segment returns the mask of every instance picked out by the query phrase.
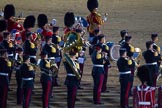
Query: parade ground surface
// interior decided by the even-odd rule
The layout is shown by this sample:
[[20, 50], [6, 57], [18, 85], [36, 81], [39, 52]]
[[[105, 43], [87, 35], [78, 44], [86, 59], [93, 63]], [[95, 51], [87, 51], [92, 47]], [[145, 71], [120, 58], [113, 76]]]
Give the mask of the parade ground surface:
[[[159, 34], [159, 41], [157, 45], [162, 46], [162, 0], [99, 0], [99, 12], [103, 15], [108, 12], [108, 21], [102, 26], [101, 30], [106, 36], [106, 40], [117, 43], [120, 39], [119, 31], [123, 29], [127, 29], [129, 33], [133, 38], [132, 42], [134, 46], [141, 48], [143, 52], [145, 49], [145, 42], [150, 39], [150, 34], [155, 32]], [[24, 17], [28, 15], [35, 15], [36, 17], [41, 13], [45, 13], [49, 18], [49, 23], [53, 18], [57, 19], [57, 25], [63, 28], [63, 22], [64, 14], [68, 11], [73, 11], [76, 15], [86, 17], [89, 13], [88, 8], [87, 10], [86, 4], [87, 0], [0, 0], [0, 10], [8, 3], [13, 3], [16, 8], [16, 14], [18, 15], [22, 12]], [[82, 90], [78, 90], [77, 97], [81, 101], [76, 101], [75, 108], [119, 108], [120, 97], [119, 92], [120, 88], [117, 68], [115, 62], [111, 62], [112, 66], [109, 70], [108, 83], [108, 88], [109, 92], [102, 93], [101, 99], [104, 104], [102, 105], [94, 105], [92, 101], [92, 96], [93, 82], [91, 74], [92, 65], [87, 49], [86, 55], [87, 59], [85, 63], [84, 73], [83, 74], [83, 78], [81, 84], [84, 89]], [[66, 99], [66, 87], [64, 84], [66, 73], [63, 65], [61, 65], [59, 76], [58, 80], [62, 87], [55, 87], [53, 91], [54, 96], [50, 102], [51, 107], [56, 108], [66, 108], [67, 104]], [[39, 71], [36, 74], [35, 90], [34, 88], [35, 93], [32, 96], [30, 108], [41, 108], [42, 106], [41, 93], [42, 89], [39, 81], [40, 75]], [[15, 76], [13, 73], [10, 87], [13, 91], [9, 92], [8, 97], [8, 104], [7, 108], [20, 108], [23, 106], [16, 106], [16, 89]], [[135, 75], [134, 86], [140, 84], [138, 80]], [[158, 86], [162, 83], [162, 78], [158, 83]], [[130, 105], [132, 105], [132, 97], [130, 97]], [[141, 59], [141, 65], [145, 62]], [[86, 33], [85, 38], [87, 39], [88, 35]], [[63, 34], [61, 30], [60, 35]]]

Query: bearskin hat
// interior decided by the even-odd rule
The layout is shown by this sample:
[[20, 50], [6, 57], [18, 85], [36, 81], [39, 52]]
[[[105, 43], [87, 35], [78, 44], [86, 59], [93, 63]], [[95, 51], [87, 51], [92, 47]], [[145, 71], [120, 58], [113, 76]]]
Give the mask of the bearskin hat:
[[75, 17], [73, 12], [67, 12], [64, 17], [64, 22], [65, 26], [70, 27], [72, 27], [75, 22]]
[[31, 28], [32, 26], [32, 29], [35, 25], [35, 22], [36, 20], [34, 16], [32, 15], [26, 17], [23, 25], [25, 29]]
[[15, 8], [13, 4], [7, 4], [4, 9], [4, 19], [8, 20], [11, 16], [15, 16]]
[[0, 20], [0, 32], [4, 31], [5, 29], [6, 31], [7, 25], [7, 24], [5, 20]]
[[39, 14], [37, 19], [38, 21], [38, 27], [42, 28], [44, 25], [48, 23], [48, 19], [46, 15], [44, 14]]
[[88, 0], [87, 3], [87, 7], [90, 12], [91, 12], [96, 8], [98, 8], [98, 0]]
[[147, 66], [145, 65], [141, 65], [143, 66], [138, 67], [137, 72], [137, 76], [142, 83], [148, 82], [149, 80], [149, 71]]

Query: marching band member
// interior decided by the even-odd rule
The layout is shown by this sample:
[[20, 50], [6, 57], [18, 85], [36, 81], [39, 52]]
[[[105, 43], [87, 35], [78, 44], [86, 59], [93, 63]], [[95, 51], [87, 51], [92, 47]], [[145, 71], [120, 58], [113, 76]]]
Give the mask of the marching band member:
[[153, 86], [156, 87], [156, 80], [158, 72], [158, 68], [157, 61], [160, 57], [158, 56], [158, 52], [157, 51], [153, 49], [153, 42], [152, 41], [148, 41], [146, 42], [146, 46], [147, 50], [143, 53], [143, 56], [145, 60], [146, 64], [149, 69], [149, 79], [148, 84], [149, 86]]
[[36, 48], [35, 44], [31, 41], [32, 35], [32, 33], [31, 32], [27, 32], [26, 35], [26, 41], [25, 41], [23, 46], [24, 52], [25, 55], [29, 55], [30, 59], [30, 62], [34, 64], [38, 63], [36, 61], [37, 46]]
[[32, 34], [31, 41], [34, 42], [36, 40], [37, 36], [34, 32], [32, 32], [33, 27], [34, 29], [36, 19], [35, 18], [33, 15], [30, 15], [26, 17], [24, 21], [23, 26], [25, 30], [23, 30], [21, 34], [22, 38], [22, 42], [25, 42], [26, 40], [26, 34], [27, 32], [31, 32]]
[[0, 108], [6, 108], [6, 107], [8, 92], [9, 83], [7, 82], [9, 82], [9, 78], [8, 75], [11, 70], [11, 63], [8, 59], [7, 52], [7, 50], [3, 48], [1, 48], [0, 51], [0, 67], [1, 65], [0, 72]]
[[104, 72], [104, 77], [102, 89], [102, 92], [106, 92], [107, 88], [108, 73], [108, 71], [110, 67], [110, 62], [108, 56], [109, 51], [109, 47], [105, 44], [105, 36], [102, 34], [101, 33], [98, 37], [98, 45], [99, 43], [102, 47], [102, 52], [104, 55], [104, 62], [105, 60], [104, 66], [104, 70], [105, 74]]
[[15, 8], [13, 4], [7, 4], [4, 8], [4, 19], [6, 20], [7, 24], [7, 30], [10, 32], [14, 29], [21, 31], [23, 30], [23, 26], [17, 22], [16, 22], [14, 18], [15, 16]]
[[58, 69], [60, 66], [62, 55], [61, 48], [59, 44], [61, 41], [61, 37], [58, 36], [59, 32], [58, 29], [59, 31], [59, 27], [55, 27], [57, 26], [53, 27], [53, 32], [54, 34], [52, 36], [52, 43], [54, 43], [55, 44], [57, 48], [56, 49], [55, 62], [57, 63]]
[[75, 27], [74, 29], [73, 26], [75, 22], [75, 17], [73, 12], [67, 12], [64, 17], [64, 23], [65, 27], [64, 30], [64, 34], [66, 34], [71, 31], [74, 31]]
[[128, 32], [125, 30], [121, 30], [123, 31], [120, 31], [121, 38], [123, 38], [119, 41], [119, 45], [123, 46], [125, 42], [125, 37], [128, 36]]
[[[67, 74], [65, 82], [65, 84], [67, 87], [67, 107], [69, 108], [73, 108], [75, 107], [75, 103], [76, 99], [77, 91], [79, 84], [80, 81], [79, 80], [77, 77], [78, 76], [74, 73], [74, 69], [79, 74], [80, 69], [79, 71], [79, 65], [77, 61], [76, 63], [76, 53], [75, 49], [71, 49], [69, 52], [70, 60], [71, 60], [73, 64], [68, 63], [68, 61], [64, 61], [64, 64]], [[72, 66], [69, 66], [74, 64], [75, 66], [73, 71]]]
[[42, 43], [41, 47], [43, 47], [45, 43], [45, 40], [47, 36], [51, 36], [52, 38], [53, 33], [49, 28], [48, 21], [48, 17], [44, 14], [39, 14], [37, 19], [38, 23], [38, 27], [41, 29], [41, 33], [40, 34], [42, 35], [41, 40], [42, 41], [41, 45]]
[[[151, 37], [153, 44], [153, 48], [156, 52], [157, 51], [159, 57], [162, 57], [161, 56], [161, 49], [156, 43], [158, 40], [158, 34], [152, 34]], [[159, 69], [161, 62], [161, 58], [160, 58], [157, 60], [158, 68]]]
[[[134, 45], [133, 47], [131, 43], [132, 39], [132, 36], [125, 36], [125, 42], [121, 47], [121, 48], [125, 48], [127, 50], [127, 54], [128, 58], [133, 60], [134, 67], [133, 65], [131, 68], [131, 89], [132, 89], [134, 78], [135, 66], [135, 62], [133, 56], [133, 55], [135, 51]], [[130, 95], [133, 95], [131, 93], [130, 91]]]
[[[2, 40], [1, 46], [3, 46], [6, 50], [7, 48], [8, 58], [9, 59], [12, 61], [14, 60], [14, 56], [15, 50], [14, 46], [10, 40], [10, 33], [8, 32], [3, 32], [3, 42]], [[13, 70], [13, 65], [12, 68], [9, 73], [9, 81], [11, 81], [12, 74]]]
[[33, 80], [35, 76], [35, 74], [33, 66], [30, 65], [30, 57], [28, 55], [24, 55], [23, 58], [23, 63], [20, 68], [20, 70], [22, 78], [22, 82], [23, 96], [23, 108], [29, 108], [31, 97], [34, 84], [34, 80]]
[[52, 77], [51, 68], [50, 70], [51, 65], [49, 61], [46, 59], [48, 59], [48, 55], [47, 52], [42, 51], [40, 55], [41, 55], [41, 60], [39, 65], [40, 65], [41, 72], [41, 76], [40, 81], [42, 85], [42, 90], [43, 88], [42, 93], [42, 98], [43, 108], [49, 108], [49, 101], [51, 94], [52, 81]]
[[147, 85], [150, 76], [149, 75], [149, 70], [147, 66], [145, 65], [138, 67], [137, 76], [141, 82], [141, 85], [136, 86], [133, 90], [133, 108], [156, 108], [155, 105], [156, 100], [155, 97], [155, 92], [156, 88], [155, 87], [151, 87]]
[[7, 27], [7, 24], [5, 20], [0, 20], [0, 42], [4, 41], [3, 40], [3, 31], [5, 31]]
[[46, 40], [46, 42], [42, 50], [42, 51], [46, 51], [48, 54], [48, 59], [50, 60], [54, 60], [55, 58], [54, 57], [56, 53], [56, 49], [52, 43], [52, 37], [51, 36], [47, 36], [45, 40]]
[[[62, 57], [61, 47], [60, 47], [59, 43], [61, 42], [61, 38], [58, 36], [59, 32], [59, 27], [55, 26], [53, 28], [52, 43], [54, 43], [56, 46], [56, 51], [55, 58], [55, 62], [57, 65], [58, 69], [59, 69]], [[53, 76], [54, 86], [59, 86], [59, 85], [57, 80], [58, 76], [57, 74], [54, 78]]]
[[[77, 59], [79, 64], [80, 72], [81, 77], [78, 89], [83, 89], [81, 86], [81, 81], [83, 74], [85, 61], [86, 59], [85, 55], [86, 47], [87, 46], [83, 45], [81, 50], [78, 52], [78, 56]], [[83, 30], [79, 28], [79, 29], [74, 30], [81, 36], [82, 35], [84, 34], [82, 34]], [[82, 41], [84, 41], [83, 44], [85, 44], [85, 42], [84, 38]], [[82, 38], [83, 38], [83, 37], [82, 36]]]
[[129, 98], [129, 94], [131, 90], [131, 68], [133, 67], [133, 63], [131, 62], [134, 62], [130, 59], [128, 58], [127, 60], [127, 50], [125, 48], [121, 48], [120, 51], [120, 57], [117, 62], [117, 66], [119, 71], [119, 75], [120, 87], [120, 104], [121, 108], [129, 108], [128, 105], [129, 101], [128, 103]]
[[94, 30], [99, 29], [100, 29], [101, 25], [105, 22], [104, 21], [101, 16], [97, 11], [98, 11], [98, 0], [88, 0], [87, 3], [87, 7], [90, 12], [90, 15], [87, 16], [87, 22], [89, 23], [88, 30], [90, 37], [93, 37], [94, 33]]
[[[56, 48], [53, 46], [52, 41], [52, 37], [50, 36], [46, 36], [46, 42], [42, 50], [43, 51], [47, 52], [48, 54], [48, 60], [53, 61], [51, 62], [55, 62], [55, 60]], [[57, 84], [56, 83], [55, 80], [56, 82], [55, 78], [52, 78], [52, 88], [51, 89], [53, 89], [53, 86]], [[52, 92], [51, 95], [53, 98]], [[51, 91], [52, 91], [53, 90], [51, 90]]]
[[103, 104], [100, 99], [101, 92], [104, 78], [104, 64], [103, 66], [104, 62], [104, 59], [102, 53], [102, 46], [99, 44], [98, 43], [95, 47], [95, 50], [93, 52], [91, 57], [92, 59], [93, 64], [92, 75], [94, 83], [93, 94], [93, 100], [94, 104]]
[[17, 96], [17, 104], [21, 104], [22, 102], [22, 87], [21, 89], [22, 79], [20, 69], [20, 67], [23, 62], [23, 49], [20, 47], [19, 46], [16, 50], [15, 59], [16, 60], [15, 63], [16, 74], [15, 74], [17, 85], [17, 94], [16, 92]]

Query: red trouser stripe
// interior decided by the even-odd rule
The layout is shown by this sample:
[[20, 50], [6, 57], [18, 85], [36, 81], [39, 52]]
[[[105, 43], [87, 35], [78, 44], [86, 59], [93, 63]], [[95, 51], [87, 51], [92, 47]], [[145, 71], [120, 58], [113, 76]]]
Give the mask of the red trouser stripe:
[[128, 106], [128, 99], [130, 90], [131, 84], [129, 81], [126, 89], [125, 100], [125, 106]]
[[4, 88], [4, 92], [2, 102], [2, 108], [6, 108], [7, 95], [8, 88], [5, 84]]
[[72, 108], [74, 108], [75, 104], [76, 96], [77, 87], [73, 87], [72, 90], [72, 101], [71, 99], [72, 103]]
[[100, 98], [102, 86], [103, 84], [104, 74], [102, 74], [98, 77], [101, 77], [99, 78], [100, 82], [99, 80], [99, 85], [97, 91], [97, 103], [100, 103]]
[[26, 102], [25, 107], [28, 108], [31, 95], [31, 91], [33, 91], [29, 88], [27, 91]]
[[51, 83], [52, 82], [48, 81], [46, 91], [45, 98], [44, 102], [45, 100], [45, 107], [48, 107], [49, 105], [49, 99], [51, 88]]

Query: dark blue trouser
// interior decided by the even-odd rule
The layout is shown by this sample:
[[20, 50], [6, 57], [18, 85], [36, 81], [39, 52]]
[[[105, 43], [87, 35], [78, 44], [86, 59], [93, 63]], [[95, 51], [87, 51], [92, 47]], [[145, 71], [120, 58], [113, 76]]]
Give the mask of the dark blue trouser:
[[32, 92], [34, 83], [33, 84], [33, 80], [25, 81], [23, 79], [22, 83], [23, 91], [23, 108], [29, 108], [30, 103], [31, 99]]
[[51, 95], [51, 91], [52, 81], [50, 80], [46, 81], [41, 81], [43, 91], [42, 89], [42, 96], [43, 108], [48, 108], [49, 106], [49, 100]]
[[121, 108], [124, 108], [128, 106], [129, 92], [130, 94], [131, 86], [131, 80], [130, 82], [131, 78], [131, 75], [129, 74], [125, 74], [127, 75], [120, 75], [120, 104]]
[[16, 71], [16, 75], [17, 89], [17, 93], [16, 91], [17, 97], [17, 104], [21, 104], [22, 102], [22, 88], [21, 87], [22, 79], [20, 74], [21, 74], [19, 70]]
[[77, 91], [77, 86], [68, 86], [67, 84], [67, 104], [68, 108], [74, 108], [75, 107], [75, 103]]
[[102, 86], [103, 84], [104, 77], [104, 73], [100, 73], [102, 74], [94, 75], [93, 76], [94, 85], [93, 90], [93, 100], [95, 104], [99, 103], [102, 101], [100, 99]]
[[0, 75], [0, 108], [6, 108], [7, 100], [8, 93], [8, 89], [9, 83], [8, 76], [4, 76]]

